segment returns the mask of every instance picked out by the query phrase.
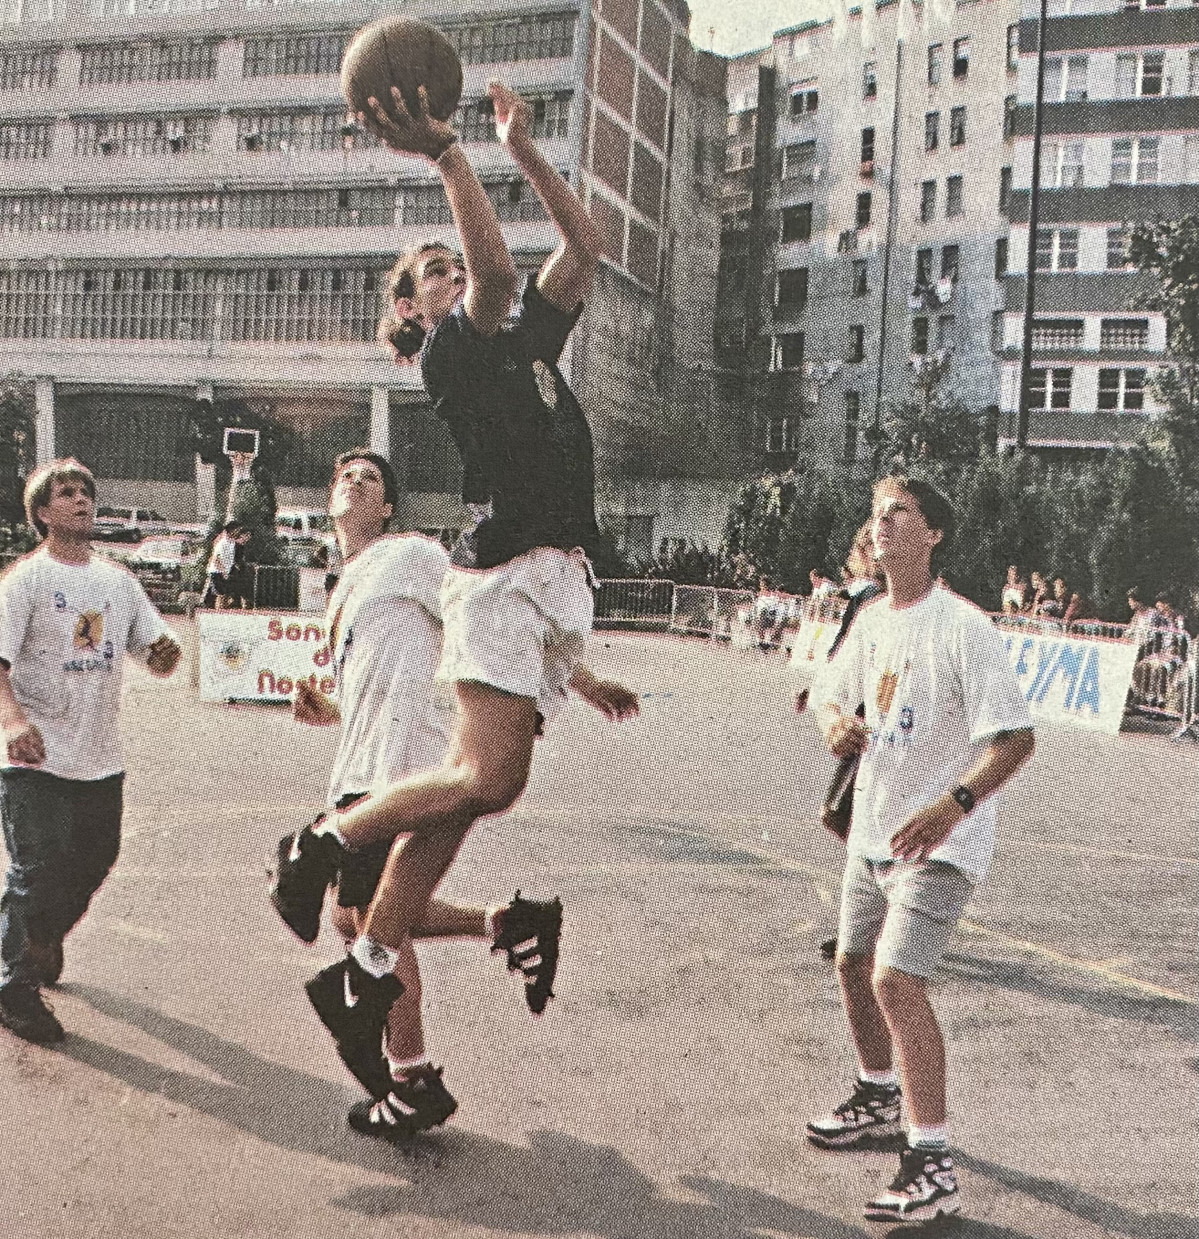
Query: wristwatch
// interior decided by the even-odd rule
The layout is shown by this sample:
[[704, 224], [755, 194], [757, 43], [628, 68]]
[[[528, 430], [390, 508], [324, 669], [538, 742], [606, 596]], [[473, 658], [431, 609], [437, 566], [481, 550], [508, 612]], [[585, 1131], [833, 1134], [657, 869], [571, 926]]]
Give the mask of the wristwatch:
[[976, 802], [975, 796], [971, 790], [962, 784], [952, 790], [951, 794], [953, 798], [959, 805], [962, 809], [964, 813], [968, 814], [974, 809]]

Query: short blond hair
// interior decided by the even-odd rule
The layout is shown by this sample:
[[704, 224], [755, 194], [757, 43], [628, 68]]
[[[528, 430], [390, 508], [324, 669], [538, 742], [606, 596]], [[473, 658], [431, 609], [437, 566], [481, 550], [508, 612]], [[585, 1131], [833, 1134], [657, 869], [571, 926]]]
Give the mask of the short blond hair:
[[36, 515], [38, 509], [49, 504], [55, 481], [80, 480], [94, 502], [96, 492], [94, 476], [88, 468], [73, 457], [55, 459], [36, 468], [27, 481], [23, 496], [26, 519], [43, 539], [48, 530]]

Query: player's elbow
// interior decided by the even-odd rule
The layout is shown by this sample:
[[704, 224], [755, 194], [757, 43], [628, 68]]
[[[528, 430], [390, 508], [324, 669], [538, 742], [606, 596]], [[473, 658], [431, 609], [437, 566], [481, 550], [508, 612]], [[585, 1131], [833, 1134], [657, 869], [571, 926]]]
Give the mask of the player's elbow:
[[482, 272], [471, 272], [471, 279], [481, 296], [491, 303], [502, 303], [506, 309], [510, 305], [515, 293], [517, 281], [517, 269], [512, 257], [506, 250], [495, 255]]

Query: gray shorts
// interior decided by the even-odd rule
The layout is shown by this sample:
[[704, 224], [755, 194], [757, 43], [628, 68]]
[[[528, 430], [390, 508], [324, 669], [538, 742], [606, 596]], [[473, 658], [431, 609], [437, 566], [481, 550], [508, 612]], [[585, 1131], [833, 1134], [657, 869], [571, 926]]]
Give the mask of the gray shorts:
[[914, 862], [878, 861], [852, 856], [847, 862], [843, 884], [838, 940], [841, 953], [852, 955], [875, 955], [876, 965], [926, 979], [932, 976], [944, 955], [950, 937], [975, 887], [970, 878], [960, 869], [940, 861]]

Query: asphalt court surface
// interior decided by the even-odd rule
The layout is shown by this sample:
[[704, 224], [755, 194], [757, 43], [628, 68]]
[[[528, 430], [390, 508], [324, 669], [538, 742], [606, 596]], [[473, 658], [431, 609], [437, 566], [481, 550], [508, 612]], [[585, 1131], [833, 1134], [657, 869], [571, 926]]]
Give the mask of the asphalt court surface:
[[[832, 765], [809, 721], [794, 718], [780, 658], [657, 636], [597, 633], [590, 660], [641, 690], [642, 718], [616, 727], [576, 705], [541, 743], [528, 793], [512, 815], [479, 823], [445, 886], [448, 898], [503, 903], [513, 892], [562, 896], [568, 912], [556, 998], [539, 1021], [526, 1012], [518, 985], [480, 942], [423, 946], [430, 1050], [461, 1106], [448, 1127], [401, 1152], [354, 1135], [343, 1122], [356, 1093], [304, 999], [301, 983], [340, 951], [331, 932], [306, 949], [284, 931], [266, 900], [265, 861], [281, 832], [309, 818], [322, 797], [333, 735], [294, 723], [283, 709], [199, 704], [185, 675], [165, 684], [131, 668], [123, 711], [129, 770], [123, 857], [68, 947], [63, 989], [52, 998], [69, 1038], [51, 1051], [0, 1034], [0, 1196], [5, 1237], [352, 1236], [652, 1239], [840, 1239], [887, 1232], [861, 1221], [861, 1203], [894, 1173], [895, 1153], [822, 1154], [802, 1140], [805, 1119], [843, 1099], [853, 1066], [833, 976], [816, 947], [836, 912], [838, 846], [813, 823]], [[972, 902], [932, 995], [948, 1039], [952, 1122], [967, 1215], [945, 1233], [984, 1237], [1199, 1239], [1199, 985], [1199, 746], [1145, 727], [1113, 738], [1041, 728], [1036, 758], [1006, 797], [996, 866]]]

